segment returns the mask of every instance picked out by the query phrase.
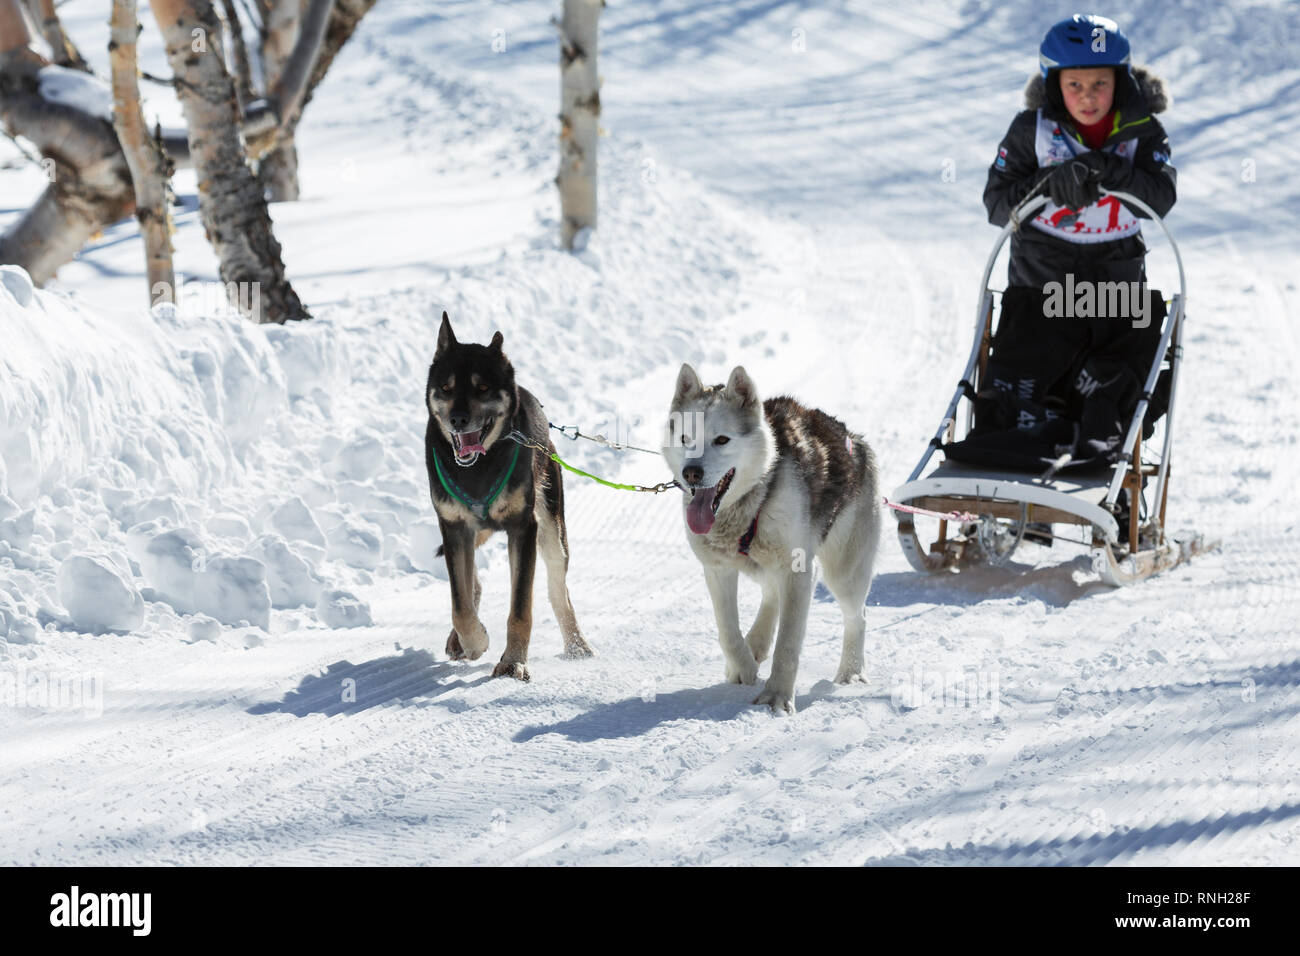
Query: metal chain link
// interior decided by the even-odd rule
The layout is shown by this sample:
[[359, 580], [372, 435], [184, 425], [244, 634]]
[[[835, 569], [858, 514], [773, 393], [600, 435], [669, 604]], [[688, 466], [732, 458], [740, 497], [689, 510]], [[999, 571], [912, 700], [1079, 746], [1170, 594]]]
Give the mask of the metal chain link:
[[570, 470], [610, 487], [641, 492], [647, 492], [656, 494], [676, 488], [680, 490], [681, 486], [676, 480], [669, 482], [661, 482], [652, 486], [620, 484], [610, 482], [576, 468], [563, 461], [555, 452], [535, 440], [524, 435], [517, 430], [512, 430], [506, 437], [521, 445], [540, 451], [564, 467]]
[[[571, 440], [582, 438], [619, 450], [626, 449], [656, 455], [660, 452], [631, 445], [612, 442], [602, 435], [588, 435], [580, 432], [577, 425], [560, 426], [548, 421], [548, 426]], [[567, 434], [569, 429], [573, 431], [572, 435]]]

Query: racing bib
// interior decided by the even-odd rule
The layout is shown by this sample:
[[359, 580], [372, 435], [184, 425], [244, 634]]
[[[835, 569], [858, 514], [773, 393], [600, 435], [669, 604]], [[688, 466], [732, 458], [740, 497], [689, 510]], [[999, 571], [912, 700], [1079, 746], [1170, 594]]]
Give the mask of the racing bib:
[[[1085, 244], [1111, 241], [1141, 233], [1141, 221], [1114, 196], [1102, 196], [1098, 201], [1079, 210], [1064, 208], [1049, 200], [1032, 221], [1033, 226], [1046, 233], [1070, 242]], [[1041, 108], [1038, 112], [1035, 147], [1039, 168], [1048, 168], [1065, 162], [1088, 149], [1080, 144], [1070, 144], [1056, 122], [1044, 118]], [[1131, 164], [1137, 142], [1136, 138], [1119, 142], [1109, 150]]]

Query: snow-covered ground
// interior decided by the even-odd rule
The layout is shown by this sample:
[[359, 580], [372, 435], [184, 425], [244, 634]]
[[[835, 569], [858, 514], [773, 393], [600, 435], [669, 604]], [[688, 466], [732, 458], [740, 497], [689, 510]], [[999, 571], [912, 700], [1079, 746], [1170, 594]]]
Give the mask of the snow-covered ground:
[[[463, 339], [484, 341], [499, 328], [518, 375], [555, 421], [653, 446], [682, 360], [718, 381], [742, 362], [768, 394], [788, 392], [841, 416], [875, 445], [887, 490], [902, 482], [926, 443], [964, 359], [980, 270], [994, 235], [980, 204], [985, 168], [1016, 108], [1043, 29], [1070, 8], [1025, 2], [610, 2], [602, 17], [601, 228], [583, 253], [557, 252], [555, 3], [379, 0], [308, 109], [300, 137], [303, 201], [272, 209], [291, 278], [317, 318], [291, 328], [249, 326], [201, 297], [149, 314], [135, 223], [117, 223], [42, 293], [9, 270], [0, 280], [0, 863], [1299, 863], [1300, 565], [1292, 491], [1300, 479], [1295, 217], [1300, 214], [1300, 13], [1288, 2], [1241, 2], [1195, 11], [1174, 0], [1111, 5], [1139, 54], [1172, 84], [1171, 134], [1181, 199], [1170, 218], [1189, 268], [1189, 318], [1169, 521], [1223, 541], [1220, 550], [1125, 592], [1101, 587], [1080, 549], [1023, 547], [1012, 568], [930, 578], [913, 573], [887, 533], [868, 605], [869, 685], [834, 686], [839, 610], [823, 590], [814, 603], [792, 719], [750, 706], [755, 689], [724, 684], [711, 607], [674, 499], [608, 490], [566, 474], [573, 602], [596, 659], [564, 661], [558, 629], [539, 592], [528, 685], [488, 677], [505, 634], [507, 563], [502, 540], [483, 549], [483, 612], [494, 646], [477, 664], [444, 659], [450, 604], [422, 458], [424, 377], [443, 308]], [[558, 440], [562, 456], [599, 474], [649, 484], [669, 477], [661, 459]], [[194, 210], [193, 177], [182, 175], [177, 267], [194, 280], [216, 277]], [[101, 2], [77, 0], [61, 8], [74, 39], [100, 65], [107, 33]], [[0, 227], [44, 185], [39, 168], [0, 168]], [[141, 38], [147, 68], [166, 73], [155, 31]], [[149, 105], [168, 122], [180, 109], [153, 87]], [[1168, 286], [1169, 260], [1157, 245], [1151, 269]], [[756, 611], [756, 591], [742, 585], [742, 614]]]

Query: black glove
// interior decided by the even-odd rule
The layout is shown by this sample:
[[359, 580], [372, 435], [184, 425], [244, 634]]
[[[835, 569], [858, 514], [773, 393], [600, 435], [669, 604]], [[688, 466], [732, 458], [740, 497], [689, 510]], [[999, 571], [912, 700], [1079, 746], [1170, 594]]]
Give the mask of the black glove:
[[1091, 153], [1072, 159], [1055, 167], [1047, 182], [1050, 197], [1056, 205], [1073, 210], [1078, 210], [1097, 201], [1100, 196], [1099, 171], [1094, 161], [1086, 159]]
[[1101, 186], [1111, 190], [1122, 189], [1127, 184], [1131, 167], [1120, 157], [1112, 153], [1094, 150], [1075, 158], [1088, 164], [1094, 171], [1094, 177]]

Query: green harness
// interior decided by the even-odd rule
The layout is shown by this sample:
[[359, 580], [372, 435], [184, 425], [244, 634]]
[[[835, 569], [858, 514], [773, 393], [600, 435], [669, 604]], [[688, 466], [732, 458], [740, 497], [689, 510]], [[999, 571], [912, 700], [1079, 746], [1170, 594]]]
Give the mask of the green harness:
[[487, 497], [481, 501], [477, 501], [450, 479], [444, 471], [436, 450], [433, 453], [436, 473], [442, 486], [447, 493], [462, 503], [481, 520], [486, 518], [488, 508], [499, 495], [512, 475], [522, 446], [516, 442], [510, 464]]

